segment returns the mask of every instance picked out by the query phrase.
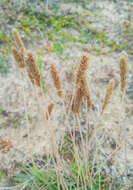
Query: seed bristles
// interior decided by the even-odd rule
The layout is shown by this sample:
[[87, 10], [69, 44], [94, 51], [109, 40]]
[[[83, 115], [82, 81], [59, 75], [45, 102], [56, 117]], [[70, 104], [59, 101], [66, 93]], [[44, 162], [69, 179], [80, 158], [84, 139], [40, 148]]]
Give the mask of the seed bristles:
[[72, 110], [74, 114], [78, 114], [79, 113], [80, 105], [82, 101], [83, 96], [83, 92], [82, 92], [81, 88], [77, 88], [79, 89], [76, 89], [76, 91], [73, 101], [72, 106]]
[[16, 47], [13, 47], [11, 48], [14, 59], [15, 59], [16, 65], [18, 68], [24, 68], [25, 67], [24, 56], [23, 54], [16, 49]]
[[77, 114], [78, 112], [79, 114], [80, 105], [83, 98], [86, 100], [87, 100], [87, 107], [90, 108], [92, 107], [92, 104], [90, 96], [89, 91], [87, 84], [85, 73], [86, 69], [87, 71], [88, 65], [88, 61], [89, 57], [87, 55], [83, 55], [81, 59], [79, 67], [77, 73], [75, 83], [75, 93], [73, 101], [72, 108], [73, 113]]
[[120, 59], [120, 73], [121, 87], [121, 91], [124, 92], [126, 88], [126, 83], [128, 68], [128, 55], [127, 54], [123, 52], [122, 55], [122, 57]]
[[50, 103], [48, 106], [48, 109], [46, 115], [46, 116], [47, 121], [53, 109], [54, 105], [54, 103]]
[[51, 74], [54, 84], [54, 85], [57, 90], [58, 96], [61, 97], [62, 96], [62, 92], [61, 83], [58, 73], [57, 73], [55, 65], [52, 63], [51, 62], [50, 67]]
[[83, 76], [88, 67], [88, 63], [89, 57], [87, 55], [83, 55], [81, 58], [81, 59], [77, 73], [76, 78], [76, 82], [75, 80], [76, 87], [79, 87], [80, 85], [82, 74]]
[[103, 114], [104, 111], [106, 106], [107, 106], [107, 105], [109, 101], [114, 88], [114, 85], [115, 83], [113, 79], [112, 78], [109, 82], [108, 89], [107, 87], [106, 94], [104, 100], [104, 102], [102, 106], [101, 114]]
[[12, 32], [17, 45], [20, 50], [24, 53], [25, 50], [24, 45], [20, 36], [19, 31], [18, 33], [17, 29], [13, 29]]
[[89, 91], [86, 78], [85, 75], [83, 75], [81, 83], [81, 87], [83, 91], [84, 98], [87, 102], [87, 107], [90, 108], [92, 107], [92, 101], [91, 100]]
[[40, 87], [41, 87], [41, 79], [39, 71], [38, 66], [35, 59], [32, 51], [27, 51], [26, 54], [25, 62], [27, 67], [27, 70], [29, 77], [30, 78], [33, 85], [35, 84]]

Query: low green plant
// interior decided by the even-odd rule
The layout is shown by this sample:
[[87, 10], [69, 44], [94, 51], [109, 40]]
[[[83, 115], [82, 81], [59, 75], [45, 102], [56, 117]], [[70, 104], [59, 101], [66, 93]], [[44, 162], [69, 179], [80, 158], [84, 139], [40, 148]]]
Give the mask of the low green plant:
[[6, 65], [5, 58], [6, 57], [1, 56], [0, 59], [0, 69], [1, 73], [6, 74], [8, 70]]
[[65, 46], [64, 45], [61, 41], [54, 41], [53, 46], [53, 51], [58, 52], [56, 53], [62, 54], [64, 50]]
[[3, 108], [0, 108], [0, 113], [3, 113], [4, 112]]

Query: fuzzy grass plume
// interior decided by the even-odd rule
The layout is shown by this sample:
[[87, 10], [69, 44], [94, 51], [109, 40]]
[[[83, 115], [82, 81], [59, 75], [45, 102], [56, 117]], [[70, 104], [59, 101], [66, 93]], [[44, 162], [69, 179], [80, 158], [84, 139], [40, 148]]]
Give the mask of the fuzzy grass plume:
[[81, 79], [88, 67], [88, 63], [89, 57], [87, 55], [83, 55], [81, 58], [80, 64], [77, 72], [76, 78], [76, 82], [75, 83], [77, 88], [81, 86], [80, 85]]
[[24, 57], [25, 56], [21, 54], [16, 48], [17, 47], [13, 47], [11, 48], [13, 56], [15, 60], [17, 68], [24, 68], [25, 66]]
[[72, 110], [74, 114], [78, 114], [80, 109], [80, 105], [82, 101], [83, 97], [83, 92], [81, 88], [77, 88], [79, 89], [76, 89], [76, 91], [73, 101], [72, 106]]
[[50, 68], [52, 79], [53, 79], [54, 85], [57, 90], [58, 96], [61, 97], [62, 96], [62, 92], [61, 83], [58, 73], [57, 73], [55, 65], [52, 63], [51, 62]]
[[25, 50], [24, 45], [20, 36], [19, 31], [18, 33], [17, 29], [13, 29], [12, 31], [14, 39], [15, 39], [16, 43], [16, 44], [21, 51], [23, 54]]
[[27, 68], [27, 72], [30, 79], [33, 85], [37, 85], [37, 86], [41, 87], [41, 79], [37, 63], [36, 62], [35, 58], [32, 51], [30, 51], [30, 50], [26, 52], [26, 56], [25, 61]]
[[108, 103], [110, 99], [112, 92], [114, 88], [115, 83], [113, 79], [112, 78], [109, 82], [108, 89], [107, 87], [106, 94], [104, 100], [104, 102], [102, 106], [101, 114], [103, 114], [104, 111], [106, 106], [107, 106]]
[[81, 81], [81, 86], [83, 93], [83, 95], [86, 102], [87, 100], [87, 107], [90, 108], [92, 107], [92, 103], [89, 91], [86, 78], [84, 74]]
[[47, 121], [53, 109], [54, 105], [54, 103], [50, 103], [48, 106], [48, 109], [46, 115], [46, 116]]
[[84, 98], [87, 103], [87, 107], [90, 108], [92, 107], [92, 104], [90, 96], [89, 91], [87, 84], [85, 73], [85, 71], [86, 71], [88, 67], [88, 63], [89, 57], [87, 55], [83, 55], [81, 58], [81, 61], [77, 72], [75, 84], [75, 94], [72, 106], [72, 110], [75, 114], [79, 113], [80, 105], [83, 99]]
[[124, 52], [123, 51], [122, 56], [120, 59], [120, 73], [121, 87], [121, 91], [124, 92], [126, 88], [126, 83], [128, 68], [128, 55]]

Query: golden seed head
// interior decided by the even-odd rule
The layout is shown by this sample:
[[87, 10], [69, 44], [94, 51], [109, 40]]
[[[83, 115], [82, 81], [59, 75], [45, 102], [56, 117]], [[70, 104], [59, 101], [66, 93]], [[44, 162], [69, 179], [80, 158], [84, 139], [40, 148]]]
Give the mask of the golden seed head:
[[126, 61], [127, 63], [128, 61], [128, 55], [124, 50], [121, 54], [122, 56]]
[[26, 54], [25, 62], [27, 67], [27, 71], [33, 85], [34, 84], [35, 84], [40, 87], [41, 85], [41, 79], [37, 63], [36, 62], [35, 58], [32, 51], [27, 51]]
[[81, 74], [83, 71], [83, 73], [87, 70], [88, 66], [88, 62], [89, 58], [87, 55], [83, 55], [81, 58], [80, 66]]
[[24, 53], [25, 50], [24, 45], [20, 36], [19, 31], [18, 33], [17, 29], [14, 29], [12, 30], [13, 36], [19, 49]]
[[46, 114], [46, 119], [48, 120], [49, 117], [53, 109], [54, 105], [54, 103], [50, 103], [48, 106], [48, 110]]
[[55, 65], [52, 63], [51, 62], [50, 67], [51, 74], [54, 84], [54, 85], [57, 90], [57, 92], [60, 98], [62, 95], [62, 90], [61, 85], [61, 81], [60, 81], [58, 73], [57, 73]]
[[14, 59], [15, 59], [16, 65], [18, 68], [24, 68], [25, 67], [24, 56], [23, 54], [16, 49], [16, 47], [13, 47], [11, 48]]
[[77, 88], [79, 88], [82, 76], [83, 74], [84, 76], [86, 69], [87, 71], [88, 66], [88, 62], [89, 58], [87, 55], [83, 55], [81, 59], [79, 67], [77, 73], [76, 78], [76, 82], [75, 83]]
[[124, 92], [126, 88], [126, 82], [128, 70], [128, 55], [124, 52], [123, 51], [122, 56], [120, 59], [120, 73], [121, 87], [121, 91]]
[[84, 74], [82, 77], [81, 83], [81, 87], [83, 92], [84, 98], [87, 102], [87, 107], [90, 108], [92, 107], [92, 101], [91, 100], [89, 91], [86, 78]]
[[78, 114], [80, 109], [80, 105], [82, 101], [83, 97], [83, 90], [82, 92], [81, 88], [77, 88], [79, 89], [76, 89], [76, 91], [73, 101], [72, 106], [72, 110], [74, 114]]
[[28, 66], [26, 69], [30, 80], [31, 80], [32, 85], [35, 85], [35, 83], [36, 85], [35, 80]]
[[102, 106], [101, 114], [103, 114], [104, 111], [106, 106], [107, 106], [107, 105], [109, 101], [114, 88], [115, 83], [113, 79], [112, 78], [109, 82], [108, 89], [107, 87], [106, 94], [104, 100], [104, 102]]

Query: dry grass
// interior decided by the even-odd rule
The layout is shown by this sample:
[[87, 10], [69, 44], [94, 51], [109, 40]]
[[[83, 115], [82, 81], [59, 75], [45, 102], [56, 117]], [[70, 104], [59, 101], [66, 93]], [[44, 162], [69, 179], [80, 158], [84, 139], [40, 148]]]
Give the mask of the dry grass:
[[107, 89], [105, 99], [104, 97], [104, 102], [102, 106], [102, 110], [101, 113], [103, 114], [104, 111], [106, 106], [107, 106], [107, 105], [109, 101], [114, 88], [115, 83], [113, 79], [109, 81], [109, 84]]
[[14, 39], [16, 43], [16, 45], [20, 50], [23, 55], [25, 51], [25, 48], [20, 35], [18, 31], [16, 30], [18, 29], [13, 29], [12, 31]]
[[46, 119], [48, 119], [53, 109], [54, 105], [54, 103], [50, 103], [48, 106], [48, 109], [46, 115]]
[[58, 96], [61, 97], [62, 96], [62, 92], [61, 83], [58, 73], [57, 73], [55, 65], [52, 63], [51, 62], [50, 68], [52, 79], [53, 79], [54, 85], [57, 90]]
[[85, 74], [85, 70], [86, 71], [88, 67], [88, 63], [89, 57], [87, 55], [83, 55], [81, 58], [81, 59], [77, 73], [75, 83], [75, 93], [73, 101], [72, 108], [73, 113], [78, 114], [80, 109], [80, 105], [83, 99], [85, 99], [86, 102], [87, 100], [87, 107], [90, 108], [92, 107], [92, 102], [90, 96], [88, 87], [86, 78]]
[[15, 59], [17, 68], [24, 68], [25, 66], [24, 57], [25, 56], [21, 54], [16, 48], [17, 47], [12, 47], [12, 52], [14, 59]]
[[41, 87], [41, 79], [38, 67], [34, 56], [32, 51], [27, 51], [26, 54], [25, 62], [26, 64], [28, 75], [31, 80], [31, 81], [33, 85], [35, 84], [40, 87]]
[[126, 88], [126, 83], [128, 68], [128, 58], [127, 54], [123, 52], [122, 55], [122, 57], [120, 59], [120, 71], [121, 85], [121, 91], [124, 92]]
[[81, 58], [81, 59], [77, 73], [76, 78], [76, 82], [75, 83], [77, 88], [80, 88], [81, 84], [82, 76], [83, 78], [84, 74], [88, 67], [88, 63], [89, 57], [87, 55], [83, 55]]
[[[75, 77], [74, 90], [74, 96], [72, 93], [68, 94], [68, 102], [67, 107], [70, 111], [68, 114], [65, 112], [64, 107], [60, 107], [61, 111], [65, 116], [65, 118], [62, 122], [64, 126], [62, 127], [68, 127], [69, 129], [65, 135], [69, 133], [69, 137], [72, 139], [66, 145], [67, 150], [65, 156], [70, 158], [68, 162], [60, 153], [60, 149], [62, 151], [63, 143], [60, 139], [60, 146], [58, 146], [55, 135], [54, 128], [53, 130], [54, 121], [59, 119], [55, 117], [56, 109], [53, 110], [53, 107], [57, 105], [52, 101], [46, 109], [45, 116], [46, 120], [44, 119], [43, 121], [47, 130], [49, 133], [49, 141], [53, 155], [54, 168], [57, 178], [57, 183], [58, 189], [67, 189], [69, 190], [68, 185], [67, 177], [71, 176], [70, 162], [75, 163], [76, 167], [75, 181], [74, 188], [80, 188], [82, 183], [82, 189], [88, 189], [88, 187], [93, 190], [95, 187], [95, 185], [93, 186], [95, 178], [98, 175], [102, 176], [101, 171], [104, 173], [103, 167], [108, 167], [108, 161], [113, 160], [115, 155], [119, 154], [120, 146], [115, 148], [110, 154], [106, 154], [106, 150], [105, 143], [107, 146], [107, 140], [105, 139], [110, 139], [110, 133], [104, 128], [100, 122], [102, 121], [104, 115], [105, 109], [108, 104], [114, 88], [114, 79], [110, 80], [106, 92], [103, 105], [102, 104], [100, 119], [98, 120], [94, 119], [94, 115], [99, 115], [96, 111], [92, 109], [93, 105], [90, 95], [91, 90], [87, 84], [86, 73], [88, 66], [88, 62], [90, 58], [86, 55], [82, 55], [80, 63]], [[36, 62], [35, 57], [31, 51], [25, 51], [21, 42], [20, 37], [15, 37], [16, 41], [19, 45], [18, 45], [21, 50], [24, 51], [25, 55], [24, 62], [25, 60], [25, 66], [32, 84], [41, 87], [41, 84], [39, 70]], [[56, 88], [58, 96], [61, 97], [60, 103], [67, 101], [66, 99], [65, 88], [62, 84], [58, 73], [54, 64], [52, 62], [50, 65], [50, 71], [54, 85], [52, 86]], [[127, 64], [127, 59], [125, 55], [120, 61], [121, 88], [122, 92], [126, 89]], [[80, 119], [84, 114], [81, 105], [83, 101], [87, 104], [85, 112], [86, 113], [84, 121], [82, 127]], [[105, 188], [111, 189], [112, 181], [105, 182], [110, 186]], [[100, 181], [99, 184], [98, 189], [106, 189], [100, 185], [103, 185]], [[91, 169], [88, 164], [88, 160], [92, 162]], [[69, 115], [74, 118], [71, 124]], [[89, 121], [88, 119], [88, 113], [93, 115], [89, 115], [89, 116], [92, 117]], [[18, 35], [15, 30], [14, 37]], [[52, 117], [49, 117], [52, 111], [53, 111]], [[17, 49], [13, 48], [13, 55], [15, 50]], [[43, 99], [47, 98], [44, 94]], [[91, 120], [93, 120], [93, 125], [91, 124]], [[114, 165], [118, 165], [114, 161]], [[69, 143], [69, 149], [67, 146]], [[108, 179], [112, 180], [112, 177]], [[71, 89], [66, 89], [69, 91]], [[17, 58], [14, 59], [17, 60]]]

